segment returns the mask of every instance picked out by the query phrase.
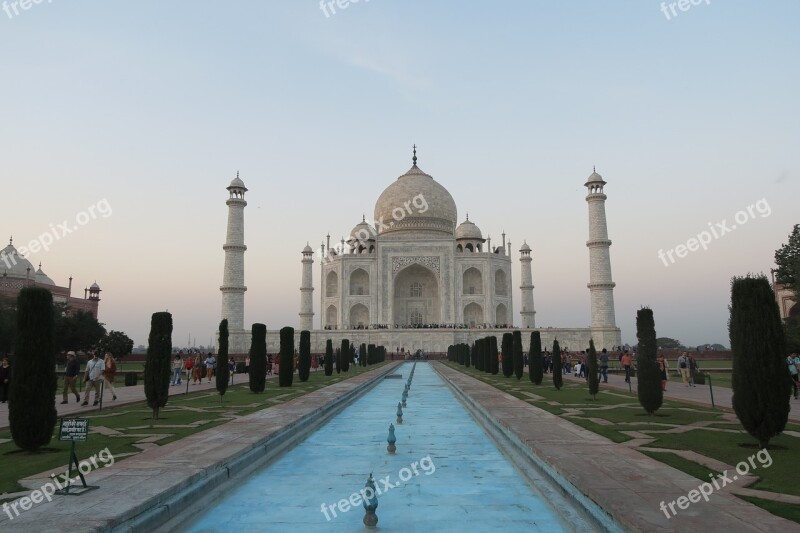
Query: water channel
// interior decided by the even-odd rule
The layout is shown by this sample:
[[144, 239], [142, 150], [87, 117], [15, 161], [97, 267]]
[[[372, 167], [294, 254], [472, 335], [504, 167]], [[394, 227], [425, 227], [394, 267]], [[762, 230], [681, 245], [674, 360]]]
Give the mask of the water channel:
[[[378, 531], [390, 532], [541, 531], [569, 531], [573, 528], [538, 491], [527, 482], [496, 446], [428, 363], [417, 364], [402, 424], [396, 424], [396, 409], [413, 364], [407, 363], [396, 369], [403, 379], [385, 379], [286, 454], [252, 475], [237, 482], [236, 487], [194, 516], [183, 531], [195, 533], [217, 531], [300, 531], [304, 532], [363, 531], [364, 510], [357, 496], [355, 508], [348, 501], [363, 488], [371, 472], [379, 490]], [[389, 455], [386, 450], [389, 423], [396, 426], [396, 455]]]

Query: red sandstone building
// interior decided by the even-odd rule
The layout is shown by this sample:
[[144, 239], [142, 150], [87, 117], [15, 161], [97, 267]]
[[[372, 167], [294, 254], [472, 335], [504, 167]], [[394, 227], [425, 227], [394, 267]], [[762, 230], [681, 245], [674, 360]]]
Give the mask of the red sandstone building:
[[19, 253], [13, 245], [13, 238], [9, 243], [0, 253], [0, 299], [15, 299], [22, 288], [36, 286], [46, 288], [52, 293], [54, 302], [66, 304], [71, 312], [84, 311], [90, 312], [97, 319], [101, 288], [95, 283], [85, 289], [83, 298], [71, 296], [72, 284], [72, 277], [69, 278], [69, 285], [65, 287], [57, 286], [54, 281], [43, 272], [40, 264], [38, 270], [34, 269], [33, 265]]

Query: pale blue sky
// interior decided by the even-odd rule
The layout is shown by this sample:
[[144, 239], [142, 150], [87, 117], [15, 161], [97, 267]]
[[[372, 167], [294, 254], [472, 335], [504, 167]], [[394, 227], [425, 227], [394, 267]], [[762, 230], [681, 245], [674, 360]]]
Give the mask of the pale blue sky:
[[[419, 145], [420, 166], [450, 190], [460, 210], [496, 241], [504, 229], [517, 250], [525, 238], [532, 248], [538, 326], [586, 326], [589, 322], [587, 219], [584, 182], [595, 164], [605, 179], [617, 318], [625, 342], [635, 342], [635, 312], [642, 304], [654, 308], [658, 334], [690, 343], [726, 343], [730, 276], [770, 270], [775, 249], [784, 242], [797, 218], [800, 124], [798, 69], [800, 3], [793, 1], [752, 2], [711, 0], [667, 20], [657, 1], [500, 2], [363, 0], [327, 18], [315, 1], [44, 2], [11, 17], [0, 10], [0, 174], [4, 193], [0, 229], [22, 244], [105, 198], [114, 211], [56, 242], [50, 251], [30, 255], [61, 286], [71, 274], [80, 289], [96, 279], [103, 288], [100, 320], [145, 344], [151, 312], [168, 309], [175, 315], [175, 344], [208, 343], [219, 322], [227, 185], [238, 169], [248, 188], [246, 218], [246, 323], [265, 322], [271, 330], [298, 323], [301, 250], [308, 240], [316, 248], [329, 231], [336, 241], [372, 210], [379, 193], [410, 166], [411, 143]], [[685, 241], [764, 198], [771, 215], [754, 219], [666, 268], [656, 253]], [[515, 290], [515, 322], [519, 324], [519, 290]], [[514, 286], [520, 283], [515, 251]]]

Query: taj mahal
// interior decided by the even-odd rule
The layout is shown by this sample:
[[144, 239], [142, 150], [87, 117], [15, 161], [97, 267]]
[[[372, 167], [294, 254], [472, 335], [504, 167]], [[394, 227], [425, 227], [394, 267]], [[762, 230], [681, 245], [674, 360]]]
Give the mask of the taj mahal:
[[[519, 324], [514, 321], [512, 265], [513, 249], [505, 234], [494, 246], [467, 214], [459, 224], [457, 205], [448, 190], [419, 167], [415, 148], [410, 169], [385, 188], [375, 203], [373, 224], [364, 217], [351, 231], [348, 238], [331, 247], [330, 234], [316, 251], [307, 244], [301, 253], [300, 322], [295, 335], [306, 329], [311, 333], [312, 352], [323, 352], [328, 338], [337, 346], [343, 338], [355, 343], [383, 345], [391, 352], [401, 347], [406, 351], [445, 352], [450, 344], [471, 343], [478, 338], [494, 335], [499, 338], [511, 328], [521, 329], [526, 347], [531, 331], [536, 330], [531, 246], [525, 242], [519, 247], [521, 304]], [[621, 331], [616, 327], [608, 236], [605, 211], [604, 179], [594, 171], [585, 182], [589, 215], [589, 284], [592, 326], [580, 328], [540, 328], [543, 347], [558, 339], [562, 347], [578, 350], [586, 349], [591, 338], [599, 349], [621, 345]], [[227, 237], [222, 287], [222, 319], [228, 319], [230, 354], [248, 353], [251, 334], [244, 320], [244, 254], [244, 212], [246, 187], [238, 175], [229, 185]], [[319, 318], [314, 329], [314, 263], [319, 262]], [[278, 330], [284, 325], [268, 328], [267, 346], [270, 353], [278, 351]]]

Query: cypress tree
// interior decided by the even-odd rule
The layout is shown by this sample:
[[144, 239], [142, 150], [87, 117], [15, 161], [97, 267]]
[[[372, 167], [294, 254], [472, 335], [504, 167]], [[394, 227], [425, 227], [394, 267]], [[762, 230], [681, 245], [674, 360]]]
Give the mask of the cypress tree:
[[557, 340], [554, 340], [553, 347], [553, 383], [556, 389], [559, 391], [563, 384], [562, 365], [561, 351], [560, 346]]
[[310, 336], [310, 332], [307, 330], [302, 330], [300, 336], [298, 373], [300, 382], [305, 382], [309, 379], [311, 367]]
[[266, 382], [267, 351], [266, 344], [266, 334], [267, 330], [266, 325], [258, 323], [254, 323], [251, 329], [251, 346], [250, 350], [249, 385], [251, 391], [255, 393], [260, 393], [265, 390]]
[[599, 390], [598, 359], [596, 349], [592, 338], [590, 340], [590, 344], [587, 357], [588, 375], [587, 373], [588, 378], [589, 392], [593, 399], [596, 400], [596, 396]]
[[376, 347], [374, 344], [370, 344], [369, 343], [368, 348], [367, 365], [371, 365], [375, 364], [375, 351]]
[[331, 376], [333, 372], [333, 355], [332, 340], [327, 338], [326, 344], [326, 348], [324, 360], [324, 372], [325, 376]]
[[529, 375], [531, 382], [537, 385], [541, 384], [543, 380], [543, 363], [541, 351], [541, 336], [539, 331], [532, 331], [531, 336], [529, 355]]
[[27, 287], [20, 290], [17, 300], [17, 322], [15, 352], [12, 360], [8, 402], [10, 431], [15, 444], [20, 448], [27, 451], [33, 451], [48, 444], [51, 440], [57, 417], [55, 405], [55, 397], [57, 386], [55, 366], [54, 313], [52, 295], [48, 290], [38, 287]]
[[524, 362], [522, 344], [521, 333], [518, 329], [513, 332], [513, 343], [512, 347], [513, 357], [513, 365], [514, 373], [517, 379], [520, 380], [524, 373]]
[[334, 366], [337, 374], [341, 373], [341, 352], [340, 348], [336, 348], [335, 352], [334, 353]]
[[171, 373], [171, 357], [172, 347], [171, 336], [173, 327], [172, 316], [169, 312], [157, 312], [152, 315], [144, 375], [144, 390], [148, 405], [153, 411], [153, 419], [159, 419], [159, 409], [167, 404], [169, 387]]
[[488, 353], [490, 373], [493, 375], [497, 375], [499, 372], [499, 365], [497, 343], [497, 338], [493, 335], [488, 337], [487, 336], [488, 344]]
[[732, 386], [733, 394], [732, 403], [737, 416], [745, 430], [758, 441], [761, 449], [767, 448], [770, 439], [784, 431], [787, 422], [790, 406], [791, 384], [787, 369], [784, 333], [776, 300], [769, 283], [764, 276], [752, 276], [732, 278], [729, 330], [733, 359]]
[[226, 393], [230, 377], [230, 373], [228, 363], [229, 333], [228, 328], [228, 320], [224, 319], [220, 322], [219, 329], [219, 347], [217, 359], [217, 368], [215, 378], [216, 388], [220, 395], [220, 401], [222, 401], [222, 397]]
[[661, 406], [663, 402], [663, 393], [661, 381], [661, 372], [657, 360], [657, 346], [653, 312], [649, 307], [638, 310], [636, 322], [638, 345], [637, 380], [638, 398], [641, 405], [649, 415], [653, 415]]
[[280, 330], [280, 349], [279, 354], [280, 358], [279, 369], [279, 385], [282, 387], [292, 387], [294, 368], [294, 328], [290, 327], [285, 327]]
[[350, 347], [349, 339], [343, 339], [341, 342], [341, 347], [340, 352], [342, 359], [340, 365], [343, 372], [349, 372]]
[[503, 334], [502, 341], [502, 370], [504, 377], [508, 378], [514, 373], [513, 360], [513, 334], [509, 332]]

